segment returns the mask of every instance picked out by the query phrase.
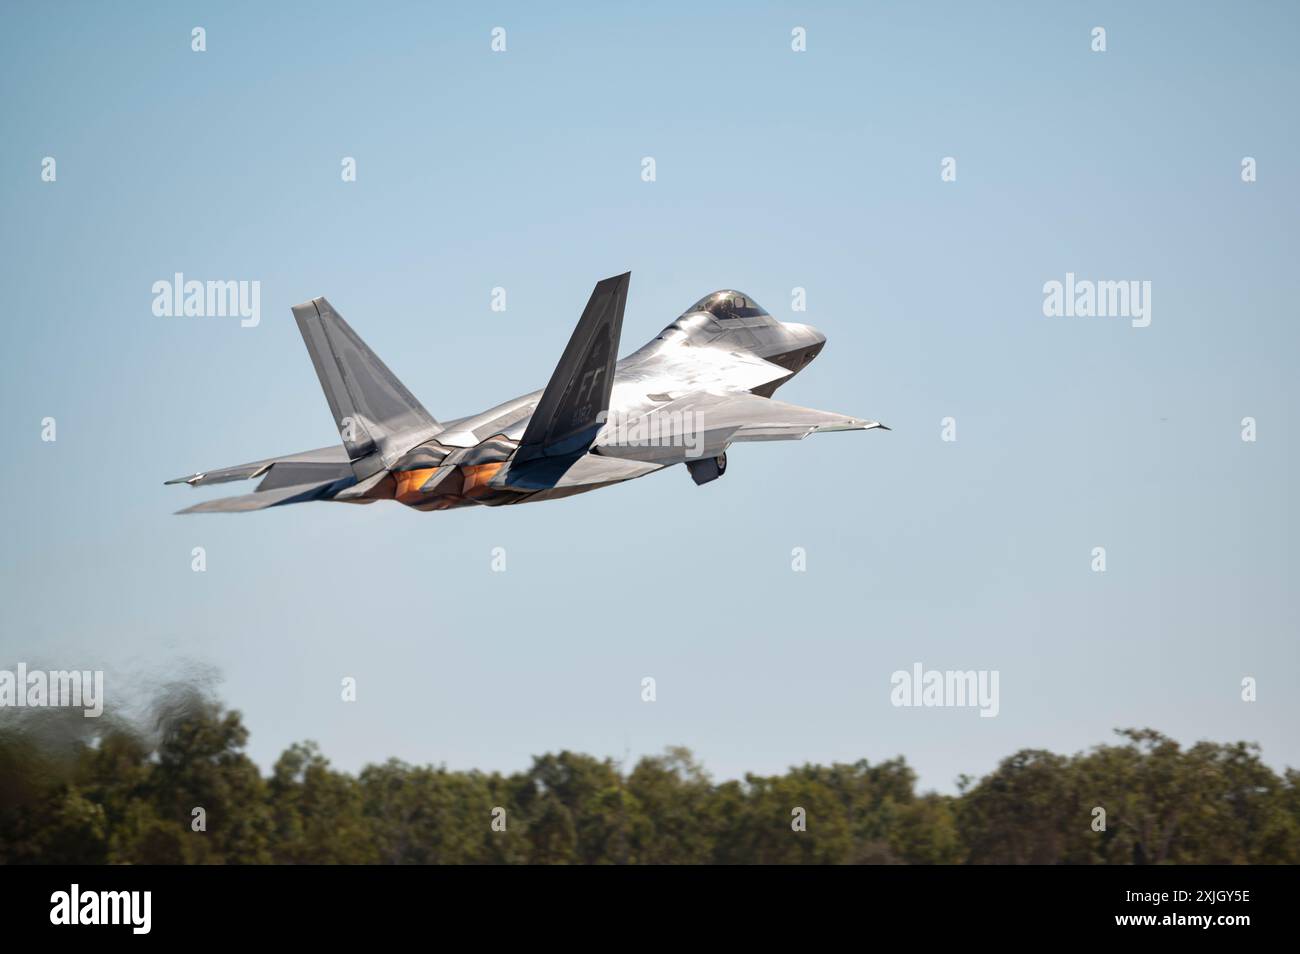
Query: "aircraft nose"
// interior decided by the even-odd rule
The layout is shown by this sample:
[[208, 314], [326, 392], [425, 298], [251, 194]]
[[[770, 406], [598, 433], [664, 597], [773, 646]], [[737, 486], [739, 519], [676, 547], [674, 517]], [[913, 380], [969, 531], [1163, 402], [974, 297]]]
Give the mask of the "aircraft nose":
[[789, 322], [785, 325], [808, 344], [821, 346], [825, 344], [827, 338], [819, 330], [810, 325], [792, 322]]

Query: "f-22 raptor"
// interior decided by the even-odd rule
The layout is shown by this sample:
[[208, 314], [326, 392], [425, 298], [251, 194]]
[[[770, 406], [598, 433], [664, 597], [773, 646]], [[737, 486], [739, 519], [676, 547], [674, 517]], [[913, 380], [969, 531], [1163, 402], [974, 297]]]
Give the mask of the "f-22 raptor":
[[779, 402], [771, 394], [819, 355], [827, 339], [810, 325], [778, 321], [744, 293], [721, 289], [702, 298], [641, 349], [617, 360], [630, 272], [598, 282], [547, 386], [473, 416], [440, 423], [431, 416], [323, 297], [292, 308], [341, 436], [341, 444], [167, 480], [197, 486], [262, 477], [254, 493], [204, 502], [178, 512], [240, 512], [314, 500], [360, 503], [391, 499], [424, 512], [474, 505], [496, 506], [554, 499], [598, 489], [684, 463], [697, 485], [712, 481], [726, 472], [728, 447], [735, 442], [800, 439], [816, 431], [883, 429], [881, 423]]

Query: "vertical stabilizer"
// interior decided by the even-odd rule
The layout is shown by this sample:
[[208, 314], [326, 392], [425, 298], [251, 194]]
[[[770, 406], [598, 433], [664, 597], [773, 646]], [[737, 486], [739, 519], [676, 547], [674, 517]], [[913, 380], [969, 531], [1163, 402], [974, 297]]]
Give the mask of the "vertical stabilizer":
[[358, 481], [392, 465], [403, 453], [438, 433], [442, 428], [324, 298], [317, 298], [292, 309]]

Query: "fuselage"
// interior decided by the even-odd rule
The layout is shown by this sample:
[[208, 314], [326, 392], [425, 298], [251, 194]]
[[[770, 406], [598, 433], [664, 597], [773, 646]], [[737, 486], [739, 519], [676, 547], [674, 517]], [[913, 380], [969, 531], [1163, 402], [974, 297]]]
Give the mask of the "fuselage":
[[749, 391], [766, 398], [816, 357], [827, 339], [812, 326], [778, 321], [742, 293], [724, 289], [701, 299], [647, 344], [616, 362], [607, 421], [587, 453], [608, 460], [568, 463], [567, 480], [538, 489], [525, 482], [507, 480], [520, 441], [544, 391], [537, 390], [498, 405], [479, 414], [447, 422], [443, 431], [405, 454], [391, 469], [391, 497], [419, 510], [440, 510], [469, 505], [500, 505], [565, 496], [594, 489], [689, 459], [693, 448], [675, 432], [667, 439], [631, 442], [619, 438], [649, 422], [672, 421], [673, 400], [688, 393]]

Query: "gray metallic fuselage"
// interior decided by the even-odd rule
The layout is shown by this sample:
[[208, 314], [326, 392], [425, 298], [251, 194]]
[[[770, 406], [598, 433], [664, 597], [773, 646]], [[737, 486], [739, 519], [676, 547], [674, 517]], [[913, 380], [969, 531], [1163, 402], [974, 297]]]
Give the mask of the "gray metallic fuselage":
[[[725, 452], [729, 427], [724, 424], [710, 433], [708, 406], [699, 406], [699, 394], [749, 392], [767, 397], [815, 358], [825, 344], [825, 335], [805, 324], [781, 322], [767, 314], [720, 320], [705, 311], [683, 314], [646, 345], [616, 362], [607, 422], [597, 436], [590, 454], [643, 466], [631, 470], [574, 463], [571, 478], [523, 495], [524, 485], [509, 491], [509, 463], [543, 393], [541, 389], [503, 403], [479, 414], [446, 422], [444, 432], [412, 451], [394, 466], [396, 472], [451, 466], [507, 465], [490, 478], [497, 492], [440, 500], [398, 496], [403, 502], [440, 509], [472, 503], [495, 505], [559, 497], [587, 491], [695, 458], [717, 456]], [[634, 442], [618, 440], [643, 424], [658, 421], [664, 425], [651, 428], [653, 437]], [[690, 408], [677, 406], [683, 398], [691, 402]]]
[[[737, 352], [763, 359], [791, 372], [773, 382], [770, 390], [756, 392], [770, 397], [777, 387], [815, 358], [826, 342], [825, 336], [809, 325], [781, 322], [771, 317], [736, 319], [745, 325], [728, 328], [705, 312], [681, 316], [664, 329], [656, 338], [617, 362], [611, 402], [611, 415], [647, 413], [665, 403], [650, 396], [704, 390], [751, 390], [745, 383], [760, 375], [744, 362], [735, 360]], [[437, 440], [441, 444], [470, 447], [497, 433], [517, 442], [523, 433], [543, 391], [539, 389], [472, 416], [449, 421]]]
[[826, 343], [823, 335], [809, 325], [779, 322], [741, 291], [720, 290], [702, 298], [646, 345], [621, 359], [617, 358], [630, 272], [598, 282], [546, 387], [468, 417], [439, 423], [323, 297], [292, 308], [339, 432], [341, 444], [202, 472], [168, 482], [197, 486], [262, 477], [254, 493], [200, 503], [181, 512], [240, 512], [316, 500], [355, 503], [394, 500], [418, 510], [441, 510], [473, 505], [497, 506], [558, 498], [597, 489], [684, 462], [697, 485], [707, 483], [725, 474], [728, 448], [735, 442], [803, 439], [813, 432], [881, 428], [876, 422], [773, 400], [775, 390], [814, 359]]

